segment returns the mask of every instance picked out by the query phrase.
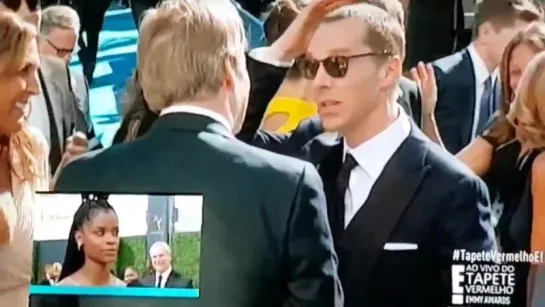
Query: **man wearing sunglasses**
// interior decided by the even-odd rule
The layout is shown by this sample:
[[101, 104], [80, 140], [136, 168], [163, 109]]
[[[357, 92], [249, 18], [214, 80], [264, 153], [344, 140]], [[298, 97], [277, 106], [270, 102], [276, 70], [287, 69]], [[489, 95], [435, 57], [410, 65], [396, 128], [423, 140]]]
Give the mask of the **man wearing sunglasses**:
[[[317, 136], [296, 151], [290, 144], [290, 136], [268, 134], [259, 130], [250, 141], [254, 144], [280, 153], [293, 155], [316, 164], [323, 181], [328, 204], [328, 216], [339, 257], [339, 273], [344, 290], [346, 307], [365, 306], [433, 307], [450, 305], [450, 268], [454, 248], [475, 251], [496, 249], [486, 186], [450, 155], [433, 144], [420, 131], [395, 101], [404, 59], [405, 37], [403, 27], [387, 12], [369, 4], [356, 4], [339, 9], [321, 23], [309, 43], [306, 54], [299, 63], [306, 77], [312, 80], [312, 89], [323, 128], [331, 133]], [[272, 54], [277, 46], [284, 43], [282, 38], [270, 47]], [[289, 28], [284, 35], [288, 37], [294, 30]], [[293, 135], [302, 135], [299, 128]], [[302, 26], [295, 21], [291, 26]]]

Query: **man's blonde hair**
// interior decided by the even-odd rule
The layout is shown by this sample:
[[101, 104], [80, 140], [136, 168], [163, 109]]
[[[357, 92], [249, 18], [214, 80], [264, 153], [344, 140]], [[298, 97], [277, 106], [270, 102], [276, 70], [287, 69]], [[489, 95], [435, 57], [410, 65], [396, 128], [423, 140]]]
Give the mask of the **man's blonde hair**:
[[357, 18], [365, 22], [366, 26], [366, 31], [364, 39], [365, 44], [369, 45], [373, 52], [397, 56], [403, 61], [405, 54], [405, 35], [403, 26], [394, 15], [375, 5], [367, 3], [360, 3], [341, 7], [326, 17], [326, 22], [340, 20], [348, 18]]
[[42, 17], [40, 27], [40, 34], [43, 36], [48, 36], [54, 29], [73, 30], [78, 34], [80, 29], [80, 20], [78, 15], [76, 11], [69, 6], [59, 5], [54, 5], [48, 7], [42, 11]]
[[139, 77], [144, 96], [151, 110], [157, 112], [176, 102], [185, 101], [196, 101], [208, 98], [218, 93], [224, 83], [228, 67], [239, 67], [241, 61], [245, 61], [243, 56], [246, 45], [246, 37], [242, 21], [234, 5], [229, 1], [216, 0], [212, 1], [194, 0], [169, 0], [161, 3], [158, 8], [150, 10], [146, 13], [142, 21], [138, 46], [138, 64]]

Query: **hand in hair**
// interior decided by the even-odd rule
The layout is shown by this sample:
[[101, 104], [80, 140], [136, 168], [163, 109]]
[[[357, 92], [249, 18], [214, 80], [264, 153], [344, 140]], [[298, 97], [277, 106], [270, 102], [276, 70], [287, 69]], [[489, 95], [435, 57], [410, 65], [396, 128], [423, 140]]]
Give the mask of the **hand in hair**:
[[[274, 42], [268, 50], [268, 58], [270, 58], [285, 62], [291, 61], [305, 53], [313, 35], [325, 17], [330, 13], [343, 6], [359, 2], [359, 0], [313, 0], [304, 8], [300, 11], [297, 17], [280, 37], [279, 39]], [[298, 10], [294, 7], [293, 10]]]

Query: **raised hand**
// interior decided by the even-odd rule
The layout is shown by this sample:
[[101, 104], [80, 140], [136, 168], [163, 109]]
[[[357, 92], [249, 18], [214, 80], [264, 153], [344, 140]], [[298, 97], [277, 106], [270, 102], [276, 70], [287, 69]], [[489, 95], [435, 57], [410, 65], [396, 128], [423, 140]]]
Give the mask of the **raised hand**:
[[431, 64], [426, 64], [419, 62], [417, 66], [411, 69], [411, 77], [417, 84], [421, 93], [422, 97], [421, 101], [422, 105], [422, 110], [423, 114], [429, 115], [434, 114], [438, 96], [437, 92], [437, 88], [435, 74], [433, 68]]
[[313, 0], [303, 9], [299, 13], [297, 17], [288, 28], [280, 37], [280, 38], [271, 45], [270, 50], [274, 55], [277, 60], [284, 61], [290, 61], [306, 53], [308, 46], [313, 35], [325, 17], [330, 13], [343, 6], [360, 2], [362, 0]]

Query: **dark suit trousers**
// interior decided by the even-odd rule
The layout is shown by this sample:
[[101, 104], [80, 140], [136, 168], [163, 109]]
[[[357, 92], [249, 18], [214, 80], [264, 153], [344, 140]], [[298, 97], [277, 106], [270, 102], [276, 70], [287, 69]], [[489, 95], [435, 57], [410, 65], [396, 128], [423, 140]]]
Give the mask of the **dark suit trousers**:
[[[99, 34], [102, 29], [106, 12], [111, 4], [111, 0], [96, 0], [92, 1], [84, 0], [75, 0], [73, 3], [76, 10], [80, 18], [81, 24], [81, 28], [78, 43], [80, 50], [78, 54], [83, 67], [84, 74], [89, 84], [91, 84], [96, 64], [97, 58], [99, 38]], [[86, 35], [86, 41], [83, 40], [82, 35], [84, 32]]]
[[139, 29], [141, 19], [144, 12], [149, 9], [152, 8], [156, 7], [160, 0], [130, 0], [130, 4], [131, 10], [136, 26], [137, 29]]

